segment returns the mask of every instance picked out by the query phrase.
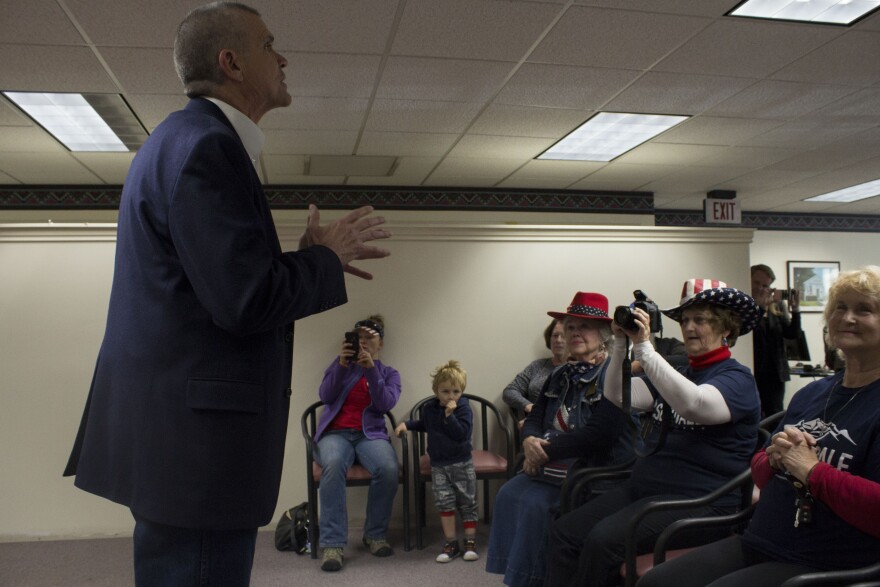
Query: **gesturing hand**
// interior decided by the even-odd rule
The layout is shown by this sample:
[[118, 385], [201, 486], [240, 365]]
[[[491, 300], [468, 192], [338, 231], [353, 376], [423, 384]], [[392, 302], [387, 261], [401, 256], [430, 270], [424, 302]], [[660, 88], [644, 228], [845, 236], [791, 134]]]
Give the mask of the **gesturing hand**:
[[368, 217], [374, 211], [370, 205], [356, 209], [345, 216], [324, 226], [320, 226], [320, 213], [316, 205], [310, 204], [306, 229], [299, 242], [300, 249], [316, 245], [323, 245], [334, 251], [340, 259], [344, 271], [354, 276], [369, 280], [374, 276], [351, 265], [351, 261], [356, 260], [385, 258], [391, 254], [389, 250], [365, 244], [371, 241], [390, 238], [392, 233], [379, 226], [385, 223], [385, 218], [380, 216]]

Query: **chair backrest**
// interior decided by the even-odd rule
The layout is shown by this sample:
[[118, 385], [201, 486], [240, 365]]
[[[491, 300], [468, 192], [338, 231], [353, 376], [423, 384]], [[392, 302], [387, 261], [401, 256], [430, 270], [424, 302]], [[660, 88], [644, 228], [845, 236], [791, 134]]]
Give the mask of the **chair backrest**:
[[[508, 477], [512, 474], [514, 459], [514, 453], [513, 436], [509, 426], [499, 410], [491, 401], [481, 397], [466, 393], [461, 396], [467, 398], [474, 414], [474, 437], [472, 441], [474, 450], [481, 450], [489, 452], [496, 452], [492, 447], [489, 430], [494, 424], [501, 432], [503, 445], [501, 450], [508, 462]], [[420, 456], [425, 454], [427, 447], [426, 436], [423, 432], [414, 435], [415, 441], [414, 454]], [[415, 420], [420, 419], [423, 406], [436, 396], [432, 395], [417, 402], [410, 411], [410, 419]]]

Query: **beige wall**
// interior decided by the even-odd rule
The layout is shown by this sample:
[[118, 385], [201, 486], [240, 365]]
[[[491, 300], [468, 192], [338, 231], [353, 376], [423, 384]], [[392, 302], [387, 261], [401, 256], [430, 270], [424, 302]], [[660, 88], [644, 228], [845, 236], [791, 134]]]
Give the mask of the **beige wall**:
[[[643, 288], [663, 306], [674, 305], [686, 277], [720, 277], [739, 287], [748, 287], [750, 229], [671, 229], [646, 226], [583, 226], [570, 223], [584, 217], [543, 218], [556, 224], [526, 225], [523, 214], [508, 224], [486, 224], [484, 216], [440, 214], [429, 223], [415, 221], [418, 215], [388, 213], [396, 237], [387, 243], [394, 255], [386, 261], [362, 263], [377, 276], [372, 282], [348, 278], [349, 305], [299, 321], [296, 330], [293, 386], [295, 391], [279, 510], [306, 499], [303, 442], [298, 430], [301, 408], [314, 401], [324, 368], [336, 353], [343, 333], [356, 320], [376, 311], [385, 314], [388, 334], [383, 358], [401, 372], [404, 390], [395, 415], [402, 418], [416, 401], [430, 392], [428, 374], [434, 366], [451, 358], [460, 359], [469, 373], [468, 391], [501, 403], [500, 391], [528, 361], [546, 354], [540, 334], [548, 321], [545, 311], [564, 309], [577, 289], [604, 292], [613, 304], [629, 303], [632, 289]], [[71, 479], [60, 476], [77, 428], [103, 331], [113, 264], [115, 230], [113, 225], [63, 224], [0, 224], [0, 325], [0, 468], [0, 540], [128, 534], [133, 524], [126, 509], [73, 488]], [[279, 217], [279, 233], [285, 246], [292, 247], [303, 227], [293, 213]], [[350, 515], [355, 523], [362, 519], [365, 489], [350, 490]], [[738, 359], [750, 363], [751, 340], [746, 339], [735, 349]]]

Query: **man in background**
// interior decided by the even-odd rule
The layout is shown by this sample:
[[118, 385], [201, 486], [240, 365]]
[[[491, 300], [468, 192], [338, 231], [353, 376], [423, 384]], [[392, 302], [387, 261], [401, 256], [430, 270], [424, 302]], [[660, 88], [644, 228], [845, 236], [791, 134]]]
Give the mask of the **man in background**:
[[799, 295], [797, 290], [789, 290], [787, 302], [790, 318], [782, 300], [775, 300], [776, 290], [770, 287], [777, 277], [768, 265], [759, 264], [751, 267], [752, 295], [758, 305], [764, 310], [764, 314], [753, 332], [753, 344], [754, 374], [760, 395], [762, 418], [773, 415], [783, 409], [785, 387], [785, 383], [790, 380], [790, 372], [784, 339], [796, 339], [801, 331], [801, 315], [799, 309]]
[[296, 252], [283, 252], [255, 166], [264, 140], [257, 124], [269, 110], [291, 104], [283, 73], [288, 61], [273, 49], [273, 36], [255, 10], [238, 3], [217, 2], [193, 10], [179, 26], [174, 47], [175, 67], [191, 100], [183, 111], [172, 113], [153, 133], [135, 156], [124, 186], [119, 212], [116, 261], [106, 329], [80, 429], [65, 474], [76, 474], [75, 486], [129, 507], [135, 519], [134, 546], [136, 585], [248, 585], [258, 527], [270, 523], [278, 497], [290, 399], [294, 320], [346, 303], [344, 272], [368, 279], [373, 276], [349, 264], [354, 260], [386, 257], [390, 252], [367, 243], [391, 236], [367, 206], [323, 227], [316, 207], [310, 206], [307, 225]]

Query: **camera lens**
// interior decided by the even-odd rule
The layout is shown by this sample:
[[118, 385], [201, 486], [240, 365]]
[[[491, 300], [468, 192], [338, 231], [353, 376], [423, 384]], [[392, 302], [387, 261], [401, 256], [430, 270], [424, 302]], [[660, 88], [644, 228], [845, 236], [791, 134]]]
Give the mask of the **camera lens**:
[[634, 316], [630, 307], [626, 306], [617, 306], [614, 312], [613, 320], [624, 330], [634, 330], [637, 328]]

